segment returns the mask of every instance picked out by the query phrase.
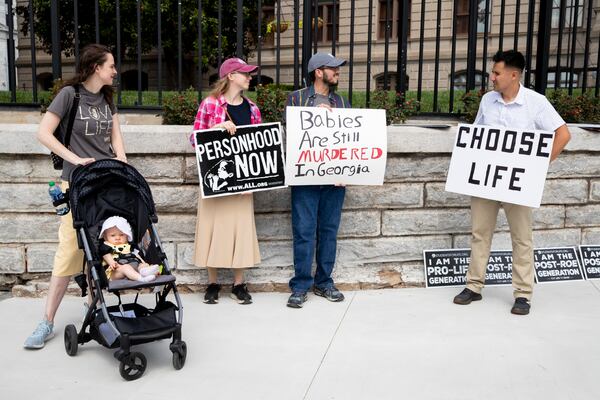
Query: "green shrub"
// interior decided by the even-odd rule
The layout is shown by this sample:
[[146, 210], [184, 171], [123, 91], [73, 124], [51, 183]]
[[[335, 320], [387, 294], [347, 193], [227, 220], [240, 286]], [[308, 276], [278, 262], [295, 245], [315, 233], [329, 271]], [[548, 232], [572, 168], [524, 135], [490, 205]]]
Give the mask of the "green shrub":
[[464, 106], [463, 119], [467, 122], [472, 124], [475, 120], [479, 107], [481, 99], [485, 93], [485, 91], [481, 89], [479, 90], [472, 90], [466, 92], [462, 95], [461, 100]]
[[170, 95], [165, 97], [163, 104], [163, 125], [193, 125], [199, 105], [198, 98], [198, 92], [192, 87], [183, 92]]
[[600, 100], [590, 95], [589, 93], [576, 96], [569, 95], [567, 91], [561, 90], [556, 90], [548, 93], [548, 99], [564, 120], [569, 123], [580, 123], [584, 122], [591, 123], [596, 123], [600, 122]]
[[263, 122], [277, 122], [282, 121], [282, 116], [285, 109], [288, 94], [293, 90], [293, 86], [289, 85], [275, 85], [271, 84], [266, 86], [260, 85], [256, 87], [256, 103], [261, 112]]
[[388, 125], [402, 123], [409, 117], [416, 114], [418, 110], [418, 101], [411, 99], [407, 99], [399, 92], [379, 90], [372, 93], [371, 97], [370, 108], [377, 109], [382, 109], [386, 110], [386, 124]]

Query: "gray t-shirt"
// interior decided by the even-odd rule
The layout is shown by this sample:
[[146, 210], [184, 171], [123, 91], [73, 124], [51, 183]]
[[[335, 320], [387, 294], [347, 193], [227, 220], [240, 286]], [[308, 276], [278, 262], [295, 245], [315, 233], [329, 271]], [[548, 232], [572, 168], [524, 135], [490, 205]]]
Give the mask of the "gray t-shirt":
[[321, 104], [331, 105], [328, 96], [317, 93], [316, 93], [315, 97], [314, 104], [315, 107], [320, 105]]
[[[88, 91], [80, 84], [80, 98], [78, 108], [73, 125], [69, 146], [70, 150], [78, 156], [84, 158], [103, 159], [116, 157], [111, 145], [112, 125], [112, 117], [117, 111], [116, 107], [107, 103], [101, 92], [95, 94]], [[63, 139], [67, 128], [70, 111], [74, 99], [75, 89], [71, 86], [65, 86], [57, 95], [47, 109], [61, 118], [60, 128]], [[69, 180], [71, 172], [76, 168], [65, 160], [61, 177], [64, 180]]]

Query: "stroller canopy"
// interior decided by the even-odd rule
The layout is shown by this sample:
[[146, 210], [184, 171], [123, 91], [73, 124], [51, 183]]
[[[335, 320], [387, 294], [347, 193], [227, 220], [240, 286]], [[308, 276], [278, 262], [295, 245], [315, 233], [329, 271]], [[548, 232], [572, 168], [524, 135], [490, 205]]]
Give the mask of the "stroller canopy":
[[156, 212], [150, 189], [147, 183], [140, 173], [130, 165], [114, 159], [104, 159], [77, 168], [72, 172], [69, 191], [69, 198], [75, 230], [84, 226], [93, 242], [97, 242], [98, 233], [101, 225], [108, 217], [115, 215], [121, 216], [128, 220], [133, 230], [134, 242], [138, 243], [148, 228], [151, 222], [157, 222]]

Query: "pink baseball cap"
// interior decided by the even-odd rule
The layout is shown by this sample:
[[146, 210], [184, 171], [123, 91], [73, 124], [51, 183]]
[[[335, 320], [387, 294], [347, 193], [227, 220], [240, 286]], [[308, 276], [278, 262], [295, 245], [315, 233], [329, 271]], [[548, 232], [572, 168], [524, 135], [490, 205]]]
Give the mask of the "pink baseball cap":
[[258, 66], [248, 64], [241, 59], [237, 58], [229, 58], [222, 63], [219, 69], [219, 77], [223, 78], [230, 73], [237, 72], [245, 72], [250, 73], [256, 71], [258, 68]]

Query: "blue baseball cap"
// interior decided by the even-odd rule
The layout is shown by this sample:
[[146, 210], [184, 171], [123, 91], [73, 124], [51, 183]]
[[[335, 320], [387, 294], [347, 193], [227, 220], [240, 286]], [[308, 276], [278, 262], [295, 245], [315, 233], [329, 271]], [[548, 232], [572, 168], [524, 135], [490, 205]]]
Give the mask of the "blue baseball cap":
[[307, 69], [308, 73], [312, 72], [319, 68], [325, 67], [336, 68], [342, 66], [346, 64], [346, 60], [341, 59], [336, 57], [331, 54], [322, 52], [317, 52], [309, 60]]

